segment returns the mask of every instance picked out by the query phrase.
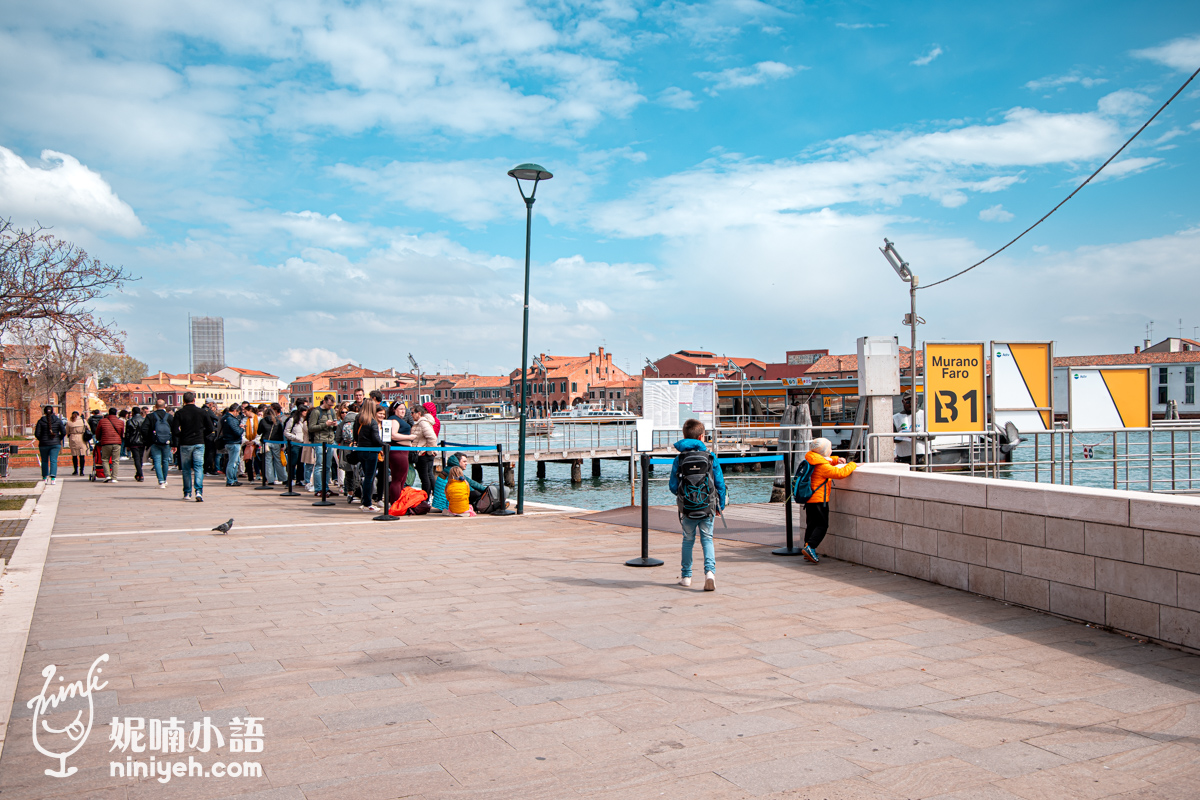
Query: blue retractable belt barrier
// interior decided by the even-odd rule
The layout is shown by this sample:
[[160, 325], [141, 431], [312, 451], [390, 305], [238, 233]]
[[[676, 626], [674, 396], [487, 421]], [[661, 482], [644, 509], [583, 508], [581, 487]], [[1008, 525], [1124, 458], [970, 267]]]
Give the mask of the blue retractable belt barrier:
[[[785, 457], [778, 455], [770, 455], [772, 456], [752, 457], [718, 457], [718, 462], [722, 464], [751, 463], [774, 462], [783, 461]], [[649, 460], [651, 464], [670, 464], [674, 463], [675, 458], [653, 458]]]

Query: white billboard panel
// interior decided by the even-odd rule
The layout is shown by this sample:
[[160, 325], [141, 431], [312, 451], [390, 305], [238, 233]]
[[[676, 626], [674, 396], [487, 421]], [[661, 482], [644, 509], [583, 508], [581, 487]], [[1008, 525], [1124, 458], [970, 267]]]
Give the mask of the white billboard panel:
[[711, 379], [681, 379], [643, 378], [643, 416], [653, 421], [654, 430], [680, 430], [684, 422], [690, 418], [699, 419], [710, 431], [714, 426], [714, 413], [716, 398], [715, 381]]

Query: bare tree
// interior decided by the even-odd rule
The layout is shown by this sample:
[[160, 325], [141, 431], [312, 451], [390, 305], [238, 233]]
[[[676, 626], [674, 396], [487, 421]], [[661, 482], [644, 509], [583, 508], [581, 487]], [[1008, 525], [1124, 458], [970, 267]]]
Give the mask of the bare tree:
[[46, 320], [26, 321], [10, 326], [10, 334], [14, 336], [27, 361], [27, 376], [36, 383], [40, 393], [53, 395], [60, 410], [65, 410], [67, 392], [93, 372], [100, 341], [96, 336], [59, 327]]
[[93, 362], [100, 389], [106, 389], [115, 384], [138, 383], [148, 374], [148, 366], [143, 362], [126, 354], [116, 353], [103, 353], [95, 356]]
[[114, 324], [97, 317], [90, 306], [93, 301], [134, 279], [120, 267], [109, 265], [89, 256], [82, 248], [53, 236], [40, 225], [27, 230], [13, 226], [10, 220], [0, 220], [0, 334], [10, 333], [17, 322], [42, 323], [56, 329], [54, 339], [71, 338], [120, 352], [124, 333], [115, 328]]

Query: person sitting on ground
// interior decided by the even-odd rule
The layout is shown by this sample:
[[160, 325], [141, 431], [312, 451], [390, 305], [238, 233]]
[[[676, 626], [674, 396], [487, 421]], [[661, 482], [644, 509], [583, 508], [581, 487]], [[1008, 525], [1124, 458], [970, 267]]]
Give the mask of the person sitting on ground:
[[448, 458], [446, 464], [447, 468], [451, 469], [457, 466], [464, 466], [464, 479], [470, 489], [470, 501], [473, 505], [487, 490], [487, 485], [473, 479], [465, 473], [465, 465], [466, 461], [465, 456], [461, 453], [455, 453]]
[[101, 458], [106, 470], [106, 482], [117, 482], [117, 470], [120, 460], [120, 454], [124, 433], [124, 420], [119, 418], [117, 408], [109, 408], [108, 415], [97, 424], [97, 436], [101, 450]]
[[440, 513], [448, 511], [449, 505], [445, 492], [448, 482], [448, 474], [443, 474], [435, 477], [433, 491], [429, 498], [432, 513]]
[[445, 494], [450, 514], [454, 516], [475, 516], [469, 497], [470, 489], [464, 477], [464, 469], [460, 466], [449, 467], [449, 474], [445, 489]]
[[829, 525], [829, 498], [833, 480], [846, 478], [857, 468], [857, 464], [832, 455], [832, 446], [830, 440], [823, 438], [814, 438], [805, 459], [812, 466], [811, 479], [812, 496], [805, 503], [806, 519], [805, 541], [802, 551], [805, 559], [812, 563], [819, 563], [819, 557], [816, 550], [825, 536]]
[[721, 468], [714, 453], [708, 451], [703, 441], [705, 430], [703, 423], [695, 419], [688, 419], [683, 426], [684, 438], [673, 445], [679, 454], [674, 461], [669, 481], [669, 489], [676, 497], [683, 534], [680, 586], [691, 586], [694, 542], [699, 531], [704, 559], [705, 578], [704, 591], [715, 591], [715, 555], [713, 535], [715, 517], [726, 505], [726, 489]]

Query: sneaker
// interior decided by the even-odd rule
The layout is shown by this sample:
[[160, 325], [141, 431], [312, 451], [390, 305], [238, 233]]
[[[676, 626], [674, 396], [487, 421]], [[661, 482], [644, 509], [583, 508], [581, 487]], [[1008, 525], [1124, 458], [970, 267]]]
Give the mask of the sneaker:
[[188, 501], [192, 500], [192, 496], [188, 494], [184, 494], [182, 498], [184, 501]]
[[50, 479], [49, 477], [49, 485], [55, 485], [56, 483], [56, 479], [55, 477], [51, 477]]
[[116, 479], [109, 477], [111, 478], [107, 478], [103, 481], [106, 483], [112, 482]]
[[819, 563], [819, 558], [812, 546], [805, 544], [802, 549], [802, 553], [805, 560], [814, 563]]
[[242, 485], [240, 481], [235, 481], [232, 483], [225, 484], [229, 487], [235, 487], [240, 486]]
[[715, 574], [711, 571], [705, 573], [704, 591], [715, 591]]
[[164, 481], [159, 483], [160, 489], [166, 489], [168, 484]]
[[685, 587], [691, 587], [691, 579], [690, 575], [685, 577], [681, 577], [679, 581], [679, 585]]
[[205, 500], [201, 494], [197, 494], [195, 499], [197, 503], [201, 503]]

